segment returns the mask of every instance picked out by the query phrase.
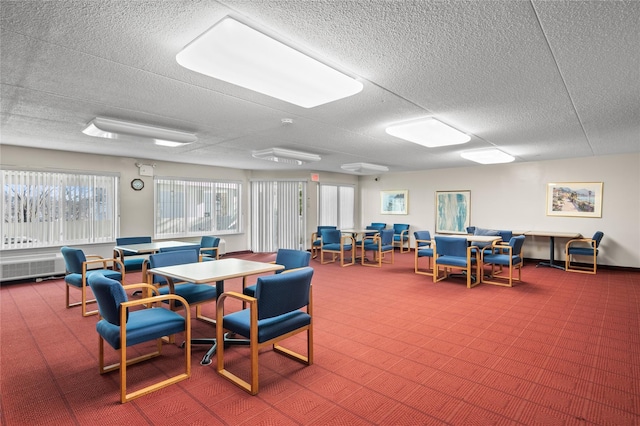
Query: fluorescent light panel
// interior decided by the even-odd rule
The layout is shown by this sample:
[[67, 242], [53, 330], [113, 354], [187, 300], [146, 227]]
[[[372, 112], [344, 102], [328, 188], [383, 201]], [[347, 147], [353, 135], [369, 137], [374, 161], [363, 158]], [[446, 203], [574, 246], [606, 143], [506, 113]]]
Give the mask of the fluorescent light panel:
[[280, 148], [271, 148], [269, 149], [252, 151], [252, 156], [255, 158], [287, 164], [301, 165], [310, 162], [320, 161], [322, 159], [319, 155], [298, 151]]
[[112, 139], [120, 139], [127, 136], [131, 136], [140, 137], [153, 140], [157, 145], [170, 146], [178, 146], [198, 141], [195, 134], [159, 127], [136, 123], [97, 117], [87, 124], [87, 126], [82, 132], [90, 136]]
[[465, 143], [471, 140], [469, 136], [433, 118], [424, 119], [393, 125], [386, 128], [386, 133], [399, 138], [428, 147], [437, 147], [453, 145]]
[[462, 152], [460, 157], [482, 164], [491, 164], [506, 163], [514, 161], [516, 159], [514, 157], [499, 150], [494, 148], [489, 149], [485, 149]]
[[360, 163], [352, 163], [344, 164], [340, 167], [344, 170], [356, 173], [360, 173], [364, 174], [371, 173], [387, 172], [389, 170], [387, 166], [384, 166], [375, 164], [359, 162]]
[[181, 66], [202, 74], [221, 80], [306, 108], [314, 107], [359, 93], [363, 87], [362, 83], [234, 19], [230, 17], [225, 17], [189, 44], [177, 54], [176, 59]]

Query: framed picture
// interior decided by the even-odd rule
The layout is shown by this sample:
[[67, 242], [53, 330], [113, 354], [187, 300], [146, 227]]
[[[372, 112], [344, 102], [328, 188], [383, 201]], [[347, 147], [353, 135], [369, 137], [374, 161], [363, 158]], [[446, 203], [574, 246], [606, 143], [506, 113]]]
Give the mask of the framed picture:
[[391, 190], [387, 191], [381, 191], [381, 214], [408, 214], [408, 190]]
[[470, 191], [436, 191], [436, 198], [435, 202], [436, 208], [436, 220], [435, 233], [462, 234], [468, 234], [466, 229], [470, 224]]
[[548, 216], [566, 216], [583, 217], [600, 218], [602, 214], [602, 206], [603, 182], [556, 182], [547, 184], [547, 207], [546, 211]]

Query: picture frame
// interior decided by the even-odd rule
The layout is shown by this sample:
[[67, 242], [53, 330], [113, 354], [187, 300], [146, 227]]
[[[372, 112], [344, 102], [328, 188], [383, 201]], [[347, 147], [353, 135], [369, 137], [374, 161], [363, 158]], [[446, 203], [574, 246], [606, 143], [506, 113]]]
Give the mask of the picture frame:
[[598, 218], [602, 217], [602, 208], [603, 182], [553, 182], [547, 184], [546, 216], [579, 217]]
[[436, 221], [435, 232], [443, 234], [467, 234], [467, 229], [470, 225], [470, 204], [471, 190], [460, 190], [458, 191], [436, 191], [435, 196], [436, 216]]
[[380, 191], [381, 197], [381, 214], [405, 215], [408, 214], [408, 190], [384, 190]]

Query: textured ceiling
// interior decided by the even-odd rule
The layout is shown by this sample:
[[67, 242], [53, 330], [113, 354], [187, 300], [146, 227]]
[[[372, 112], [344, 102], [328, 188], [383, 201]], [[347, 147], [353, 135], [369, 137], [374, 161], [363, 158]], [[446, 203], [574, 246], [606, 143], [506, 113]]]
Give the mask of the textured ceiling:
[[[321, 155], [322, 161], [308, 166], [314, 170], [340, 172], [342, 163], [365, 162], [385, 165], [394, 172], [477, 165], [459, 157], [461, 151], [494, 146], [516, 157], [516, 162], [640, 152], [640, 1], [395, 1], [391, 0], [185, 1], [2, 1], [0, 8], [1, 143], [5, 144], [132, 157], [141, 160], [164, 160], [248, 169], [292, 169], [297, 167], [253, 159], [250, 150], [277, 147], [301, 150]], [[363, 81], [364, 91], [354, 96], [308, 110], [180, 68], [174, 57], [183, 47], [226, 15], [238, 16]], [[120, 119], [196, 132], [199, 142], [180, 148], [157, 147], [146, 141], [101, 140], [80, 133], [87, 123], [96, 116]], [[391, 123], [426, 116], [434, 117], [472, 136], [469, 143], [452, 147], [426, 148], [388, 136], [383, 129]], [[282, 124], [282, 118], [294, 119], [292, 124]]]

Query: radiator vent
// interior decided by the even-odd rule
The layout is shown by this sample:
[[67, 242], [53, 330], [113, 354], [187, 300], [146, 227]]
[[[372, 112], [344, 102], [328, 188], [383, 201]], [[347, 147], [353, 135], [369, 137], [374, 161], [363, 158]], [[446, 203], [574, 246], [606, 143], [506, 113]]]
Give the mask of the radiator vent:
[[0, 262], [1, 268], [1, 273], [0, 277], [1, 281], [6, 281], [58, 275], [63, 275], [65, 272], [64, 261], [60, 253], [42, 253], [40, 254], [17, 256], [3, 256]]

